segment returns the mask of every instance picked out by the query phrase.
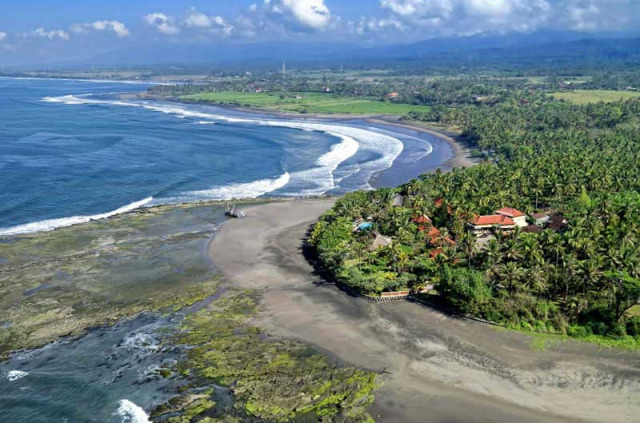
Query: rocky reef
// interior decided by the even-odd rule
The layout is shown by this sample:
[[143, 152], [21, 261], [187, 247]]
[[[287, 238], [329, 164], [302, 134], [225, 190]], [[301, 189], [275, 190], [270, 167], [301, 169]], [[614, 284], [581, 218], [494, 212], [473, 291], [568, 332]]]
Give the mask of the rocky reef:
[[79, 336], [89, 328], [113, 323], [141, 312], [179, 309], [209, 296], [218, 288], [218, 277], [203, 251], [216, 228], [216, 222], [222, 220], [223, 208], [219, 205], [200, 205], [156, 207], [107, 219], [48, 232], [0, 238], [0, 361], [6, 358], [10, 351], [35, 348], [65, 336]]
[[179, 373], [188, 378], [189, 383], [180, 396], [155, 410], [152, 416], [153, 421], [175, 423], [204, 422], [366, 422], [373, 421], [366, 410], [374, 402], [374, 392], [377, 387], [376, 374], [331, 362], [326, 356], [307, 345], [293, 340], [273, 338], [248, 323], [258, 309], [258, 294], [254, 292], [227, 292], [225, 296], [184, 320], [181, 332], [174, 341], [177, 345], [187, 346], [186, 356], [177, 365]]

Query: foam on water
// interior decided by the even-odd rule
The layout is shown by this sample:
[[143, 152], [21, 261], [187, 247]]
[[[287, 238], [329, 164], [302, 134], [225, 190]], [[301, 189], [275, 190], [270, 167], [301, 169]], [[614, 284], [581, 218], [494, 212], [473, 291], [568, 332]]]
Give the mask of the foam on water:
[[23, 378], [29, 375], [29, 373], [27, 372], [19, 371], [15, 370], [13, 371], [9, 371], [7, 375], [7, 379], [11, 382], [13, 382]]
[[151, 423], [149, 417], [143, 409], [127, 399], [124, 399], [118, 402], [118, 408], [116, 413], [122, 418], [122, 423]]
[[259, 197], [282, 188], [288, 184], [291, 178], [290, 173], [285, 173], [275, 179], [263, 179], [247, 183], [233, 184], [222, 186], [217, 186], [210, 189], [193, 191], [187, 192], [177, 197], [167, 199], [166, 202], [186, 202], [216, 200], [250, 199]]
[[0, 236], [5, 236], [29, 233], [52, 231], [57, 228], [70, 226], [95, 220], [103, 219], [129, 212], [149, 204], [154, 200], [150, 197], [140, 201], [134, 202], [110, 212], [89, 216], [75, 216], [63, 218], [53, 219], [30, 223], [2, 229], [0, 229]]
[[[306, 184], [312, 187], [302, 190], [284, 192], [283, 195], [320, 195], [337, 187], [333, 173], [340, 165], [360, 151], [371, 153], [379, 158], [360, 164], [355, 169], [363, 174], [367, 181], [376, 173], [388, 169], [402, 152], [404, 147], [403, 143], [397, 138], [372, 130], [334, 124], [267, 119], [247, 118], [239, 118], [191, 110], [179, 105], [170, 105], [146, 102], [129, 102], [114, 100], [102, 100], [70, 95], [59, 97], [47, 97], [43, 101], [64, 103], [70, 105], [89, 104], [98, 104], [118, 106], [139, 107], [176, 116], [203, 119], [233, 123], [240, 123], [290, 128], [305, 131], [322, 132], [342, 139], [341, 143], [333, 147], [331, 151], [320, 157], [312, 168], [290, 174], [291, 185], [298, 187]], [[233, 187], [216, 187], [209, 191], [213, 197], [206, 197], [206, 191], [198, 192], [207, 198], [226, 199], [219, 197], [230, 189], [239, 192], [239, 186]], [[370, 189], [371, 185], [367, 183], [359, 188]], [[187, 197], [194, 193], [187, 193]], [[265, 181], [256, 181], [257, 184]]]

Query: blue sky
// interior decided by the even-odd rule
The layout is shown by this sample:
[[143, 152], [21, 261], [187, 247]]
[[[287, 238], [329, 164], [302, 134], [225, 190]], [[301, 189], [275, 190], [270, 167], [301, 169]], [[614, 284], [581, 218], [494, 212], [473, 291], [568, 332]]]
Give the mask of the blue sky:
[[0, 15], [0, 65], [35, 58], [42, 62], [63, 56], [71, 59], [101, 52], [161, 43], [179, 44], [208, 43], [249, 43], [273, 40], [327, 40], [367, 45], [416, 41], [421, 39], [489, 34], [525, 33], [541, 30], [567, 30], [589, 33], [638, 31], [637, 24], [640, 20], [640, 0], [192, 0], [188, 1], [176, 0], [6, 0]]

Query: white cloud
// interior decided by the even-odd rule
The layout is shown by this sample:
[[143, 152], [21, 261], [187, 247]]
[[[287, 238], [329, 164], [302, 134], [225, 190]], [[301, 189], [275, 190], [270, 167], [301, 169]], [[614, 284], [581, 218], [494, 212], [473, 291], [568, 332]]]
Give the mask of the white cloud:
[[43, 28], [39, 28], [30, 33], [30, 35], [45, 38], [52, 40], [59, 39], [67, 41], [70, 39], [70, 34], [63, 30], [50, 30], [48, 31]]
[[7, 33], [0, 31], [0, 42], [4, 41], [7, 37]]
[[220, 16], [207, 15], [197, 11], [194, 7], [188, 13], [186, 17], [182, 22], [182, 25], [188, 28], [193, 28], [208, 29], [213, 32], [228, 36], [235, 30], [234, 26], [222, 17]]
[[75, 24], [71, 26], [71, 30], [76, 33], [86, 33], [92, 30], [97, 31], [111, 31], [121, 38], [129, 37], [130, 32], [126, 26], [122, 23], [117, 21], [111, 21], [103, 20], [90, 23]]
[[273, 17], [280, 18], [291, 21], [304, 28], [314, 30], [320, 30], [324, 29], [329, 25], [332, 16], [329, 8], [325, 5], [324, 0], [264, 0], [264, 5]]
[[[417, 32], [424, 38], [432, 37], [484, 33], [528, 32], [540, 29], [550, 29], [588, 31], [621, 31], [635, 29], [634, 24], [640, 15], [640, 1], [636, 0], [380, 0], [380, 7], [390, 15], [385, 18], [377, 18], [377, 20], [387, 20], [394, 18], [402, 22], [405, 29], [405, 37]], [[363, 30], [368, 27], [371, 34], [379, 25], [368, 24]], [[355, 29], [364, 27], [352, 24]], [[433, 26], [435, 21], [443, 24]]]
[[180, 28], [176, 24], [174, 18], [166, 15], [162, 13], [151, 13], [153, 14], [146, 15], [143, 19], [147, 24], [153, 27], [158, 31], [164, 34], [169, 35], [175, 35], [180, 33]]

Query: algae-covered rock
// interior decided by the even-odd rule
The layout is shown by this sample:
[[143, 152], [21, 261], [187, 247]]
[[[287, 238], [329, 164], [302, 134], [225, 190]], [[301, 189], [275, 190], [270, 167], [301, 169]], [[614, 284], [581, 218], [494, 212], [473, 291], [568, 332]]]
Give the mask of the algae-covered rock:
[[217, 276], [206, 254], [206, 246], [216, 227], [214, 223], [223, 219], [224, 209], [219, 205], [160, 206], [159, 207], [44, 233], [29, 234], [0, 238], [0, 362], [13, 350], [36, 348], [64, 336], [80, 336], [90, 327], [114, 323], [123, 318], [134, 316], [143, 311], [176, 310], [212, 295], [218, 288]]
[[[220, 299], [209, 308], [187, 318], [183, 323], [183, 331], [176, 339], [177, 343], [189, 346], [186, 356], [179, 366], [181, 373], [190, 375], [193, 388], [214, 384], [230, 387], [235, 401], [232, 408], [225, 411], [224, 416], [236, 416], [245, 421], [328, 421], [361, 422], [372, 421], [366, 410], [373, 402], [373, 393], [377, 387], [376, 374], [330, 363], [326, 357], [303, 343], [286, 339], [274, 339], [262, 334], [260, 330], [247, 324], [247, 320], [257, 311], [257, 294], [251, 293], [233, 293]], [[196, 418], [192, 422], [217, 421]], [[189, 406], [180, 415], [190, 415]], [[211, 419], [223, 417], [212, 412]]]

